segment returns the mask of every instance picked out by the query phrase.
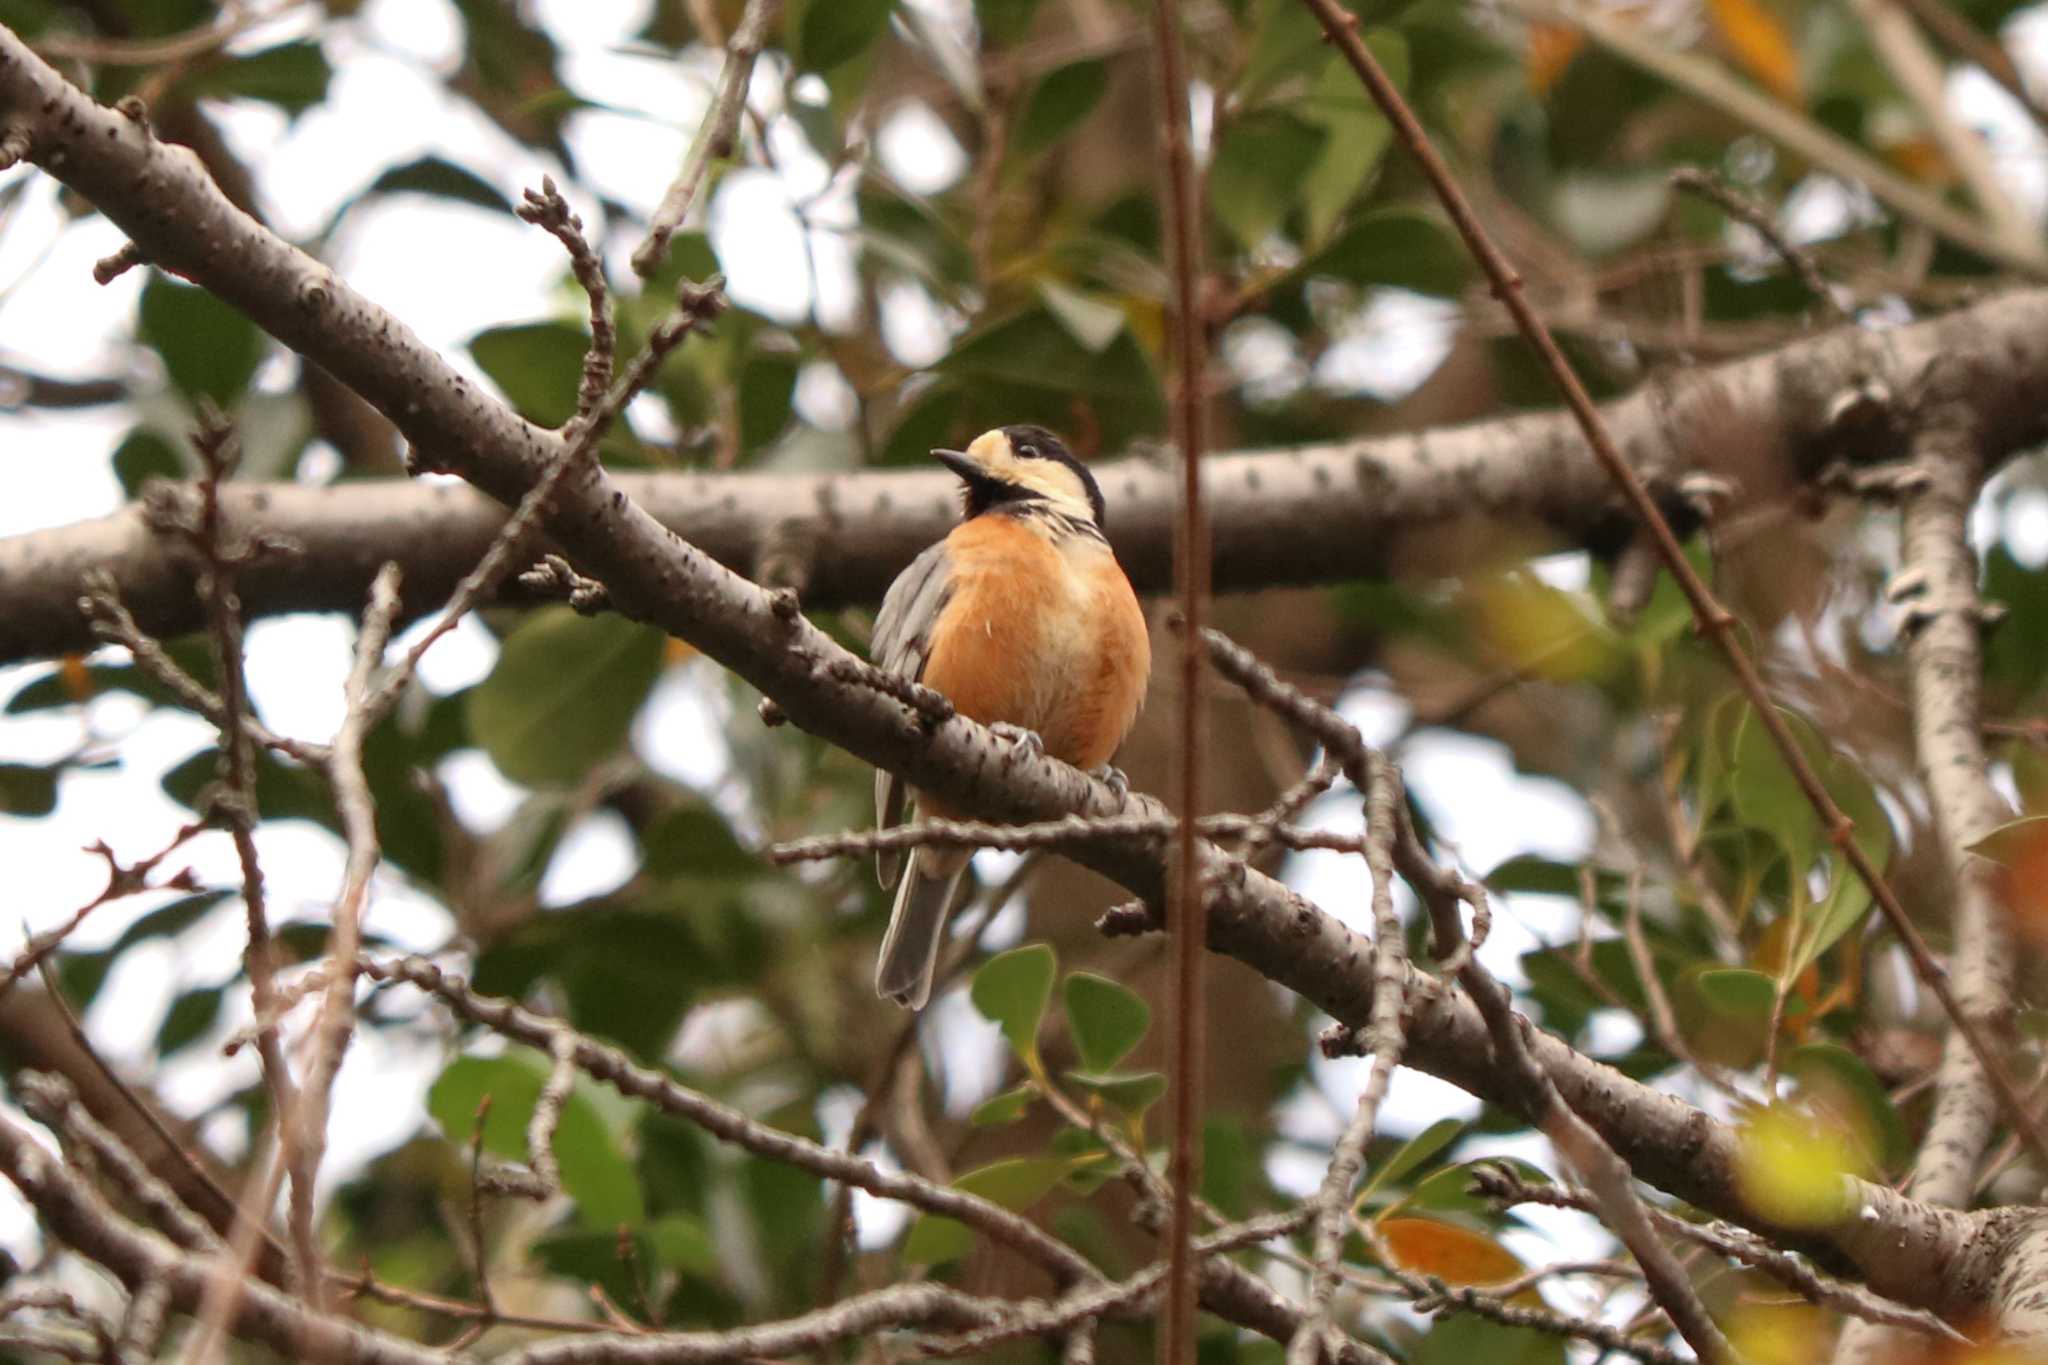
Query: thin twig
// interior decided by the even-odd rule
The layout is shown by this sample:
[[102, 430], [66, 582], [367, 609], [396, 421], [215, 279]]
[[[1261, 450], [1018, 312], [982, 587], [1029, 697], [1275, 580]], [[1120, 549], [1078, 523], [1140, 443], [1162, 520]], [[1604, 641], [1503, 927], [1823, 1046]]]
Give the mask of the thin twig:
[[1315, 1365], [1334, 1330], [1335, 1296], [1354, 1185], [1363, 1167], [1366, 1148], [1376, 1131], [1378, 1113], [1405, 1043], [1402, 1023], [1408, 962], [1402, 926], [1393, 901], [1393, 859], [1399, 790], [1393, 765], [1376, 752], [1369, 758], [1366, 819], [1370, 835], [1365, 854], [1372, 881], [1372, 910], [1375, 924], [1372, 1003], [1366, 1041], [1374, 1059], [1353, 1115], [1332, 1154], [1322, 1185], [1314, 1199], [1314, 1269], [1305, 1316], [1287, 1350], [1288, 1365]]
[[586, 420], [594, 413], [610, 385], [614, 369], [617, 338], [602, 261], [584, 237], [580, 217], [572, 211], [550, 176], [543, 176], [541, 191], [524, 190], [523, 200], [516, 210], [519, 217], [552, 233], [570, 256], [572, 271], [588, 298], [591, 339], [584, 358], [576, 415]]
[[745, 11], [726, 48], [726, 56], [716, 93], [687, 152], [681, 170], [664, 195], [649, 225], [648, 236], [632, 255], [632, 268], [643, 277], [653, 276], [666, 260], [669, 241], [687, 218], [713, 161], [731, 157], [736, 149], [740, 114], [744, 106], [751, 76], [769, 28], [781, 8], [780, 0], [749, 0]]
[[1667, 179], [1673, 187], [1700, 196], [1717, 206], [1728, 216], [1748, 226], [1792, 271], [1815, 300], [1837, 321], [1851, 321], [1853, 315], [1844, 307], [1809, 255], [1795, 247], [1780, 230], [1766, 209], [1734, 191], [1717, 177], [1696, 167], [1686, 166], [1673, 171]]
[[[192, 439], [203, 466], [196, 509], [155, 508], [157, 530], [185, 541], [199, 563], [195, 588], [205, 607], [220, 692], [220, 782], [207, 813], [228, 828], [241, 870], [246, 932], [244, 962], [256, 1014], [273, 1013], [277, 955], [267, 918], [264, 877], [254, 839], [258, 818], [257, 789], [236, 571], [263, 549], [259, 544], [230, 544], [222, 511], [221, 488], [239, 463], [239, 440], [224, 416], [205, 405]], [[313, 1171], [303, 1163], [289, 1119], [297, 1110], [297, 1091], [276, 1029], [257, 1035], [257, 1048], [271, 1100], [283, 1167], [292, 1178], [288, 1225], [296, 1272], [303, 1288], [316, 1284], [322, 1271], [313, 1225]], [[195, 1341], [204, 1341], [209, 1333], [203, 1326]]]
[[[226, 722], [222, 701], [178, 665], [158, 640], [144, 633], [118, 596], [113, 575], [96, 569], [86, 575], [79, 609], [87, 616], [96, 637], [128, 649], [136, 665], [179, 697], [182, 702], [218, 728]], [[252, 738], [265, 747], [309, 765], [323, 764], [327, 757], [326, 747], [275, 734], [252, 716], [244, 716], [243, 724]]]
[[[354, 1033], [356, 976], [350, 967], [358, 957], [369, 884], [381, 858], [373, 797], [363, 767], [363, 747], [372, 718], [370, 711], [371, 682], [388, 644], [399, 604], [400, 571], [396, 563], [387, 563], [375, 578], [360, 627], [353, 665], [344, 689], [346, 711], [326, 764], [347, 849], [342, 885], [334, 907], [329, 950], [333, 967], [327, 975], [321, 1006], [314, 1025], [312, 1055], [305, 1068], [296, 1110], [288, 1117], [295, 1130], [295, 1145], [309, 1174], [316, 1174], [326, 1151], [330, 1095]], [[315, 1275], [301, 1286], [317, 1310], [326, 1307], [324, 1278]], [[303, 1196], [311, 1204], [310, 1180]], [[294, 1199], [301, 1197], [295, 1182]]]
[[37, 969], [98, 909], [111, 901], [144, 892], [168, 890], [195, 891], [199, 886], [190, 868], [182, 869], [163, 882], [150, 886], [146, 877], [166, 857], [208, 826], [203, 822], [183, 826], [163, 849], [131, 866], [123, 866], [103, 841], [97, 841], [87, 850], [100, 855], [108, 865], [108, 884], [91, 900], [82, 905], [64, 923], [29, 937], [21, 951], [13, 958], [4, 977], [0, 977], [0, 999], [4, 997], [27, 972]]

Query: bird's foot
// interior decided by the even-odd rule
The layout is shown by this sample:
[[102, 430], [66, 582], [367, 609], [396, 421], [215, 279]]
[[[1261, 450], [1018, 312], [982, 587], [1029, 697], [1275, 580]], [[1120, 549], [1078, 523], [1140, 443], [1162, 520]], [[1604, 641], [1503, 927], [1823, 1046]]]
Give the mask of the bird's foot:
[[1120, 804], [1129, 796], [1130, 784], [1126, 774], [1112, 764], [1106, 763], [1089, 771], [1091, 777], [1108, 785], [1115, 794]]
[[995, 722], [988, 727], [992, 733], [1015, 746], [1011, 752], [1012, 760], [1020, 755], [1034, 758], [1043, 756], [1045, 752], [1042, 738], [1038, 732], [1030, 728], [1005, 722]]

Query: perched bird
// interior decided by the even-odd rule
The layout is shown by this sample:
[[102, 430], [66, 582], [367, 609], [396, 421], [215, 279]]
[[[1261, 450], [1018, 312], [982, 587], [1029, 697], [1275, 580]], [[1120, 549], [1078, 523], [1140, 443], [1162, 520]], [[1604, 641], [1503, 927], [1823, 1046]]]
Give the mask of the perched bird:
[[[933, 454], [963, 481], [964, 519], [947, 537], [921, 554], [889, 587], [878, 615], [870, 651], [876, 664], [947, 695], [959, 712], [1085, 770], [1102, 771], [1129, 731], [1144, 695], [1150, 668], [1149, 636], [1135, 593], [1104, 537], [1104, 501], [1093, 475], [1051, 432], [1030, 424], [987, 431], [962, 451], [934, 450]], [[929, 847], [878, 854], [880, 884], [898, 889], [877, 966], [876, 991], [913, 1010], [928, 1000], [944, 923], [971, 851]], [[877, 824], [901, 824], [909, 796], [916, 795], [919, 816], [946, 819], [950, 812], [885, 772], [876, 773]]]

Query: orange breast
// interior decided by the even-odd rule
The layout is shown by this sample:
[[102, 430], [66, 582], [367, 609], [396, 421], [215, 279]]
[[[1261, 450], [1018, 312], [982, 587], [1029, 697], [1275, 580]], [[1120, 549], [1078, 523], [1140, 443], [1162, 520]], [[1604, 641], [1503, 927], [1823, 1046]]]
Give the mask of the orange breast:
[[979, 517], [954, 529], [947, 542], [954, 592], [935, 626], [923, 681], [948, 696], [962, 713], [985, 724], [1003, 722], [1038, 730], [1049, 753], [1086, 770], [1107, 762], [1126, 735], [1143, 696], [1151, 660], [1145, 621], [1127, 579], [1105, 546], [1078, 538], [1060, 544], [1009, 516]]

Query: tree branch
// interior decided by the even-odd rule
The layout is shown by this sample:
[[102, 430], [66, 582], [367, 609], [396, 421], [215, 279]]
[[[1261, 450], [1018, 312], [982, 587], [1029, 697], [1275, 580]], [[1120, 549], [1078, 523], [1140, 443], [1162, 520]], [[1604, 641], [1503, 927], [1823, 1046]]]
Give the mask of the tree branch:
[[[1203, 462], [1218, 591], [1383, 576], [1410, 538], [1435, 537], [1446, 523], [1469, 517], [1526, 518], [1567, 543], [1607, 549], [1626, 539], [1628, 520], [1616, 493], [1563, 412], [1522, 415], [1421, 433], [1368, 437], [1286, 449], [1213, 452]], [[1768, 354], [1674, 377], [1600, 408], [1622, 452], [1667, 510], [1689, 524], [1684, 481], [1702, 474], [1733, 481], [1747, 502], [1784, 496], [1844, 452], [1826, 412], [1867, 384], [1903, 393], [1935, 355], [1981, 347], [1985, 383], [1970, 395], [1990, 468], [2040, 440], [2040, 414], [2048, 408], [2048, 291], [2018, 291], [1877, 336], [1846, 328]], [[504, 505], [459, 484], [386, 481], [325, 487], [232, 484], [222, 489], [222, 519], [230, 534], [291, 544], [293, 553], [243, 567], [236, 585], [251, 616], [306, 610], [357, 611], [380, 564], [398, 562], [406, 580], [400, 619], [414, 619], [448, 600], [506, 520]], [[750, 575], [792, 528], [810, 527], [813, 559], [803, 600], [812, 609], [875, 602], [897, 572], [958, 519], [950, 476], [936, 470], [845, 473], [622, 473], [613, 484], [660, 522], [725, 567]], [[202, 624], [189, 570], [148, 532], [142, 511], [135, 507], [75, 525], [0, 539], [0, 576], [10, 608], [0, 619], [0, 663], [94, 647], [76, 604], [90, 570], [105, 569], [144, 632], [170, 638]], [[1096, 466], [1114, 509], [1108, 529], [1118, 555], [1142, 593], [1169, 589], [1175, 480], [1167, 466], [1133, 458]], [[450, 444], [503, 451], [522, 468], [543, 452], [521, 447], [544, 437], [464, 385], [451, 411], [415, 414], [402, 424], [426, 451]], [[439, 364], [421, 372], [397, 342], [413, 339], [391, 315], [351, 296], [347, 327], [321, 355], [370, 337], [391, 362], [348, 381], [393, 403], [418, 383], [444, 393], [463, 381]], [[304, 257], [274, 266], [286, 313], [301, 282], [319, 294], [325, 268]], [[126, 173], [139, 175], [156, 158], [135, 158]]]

